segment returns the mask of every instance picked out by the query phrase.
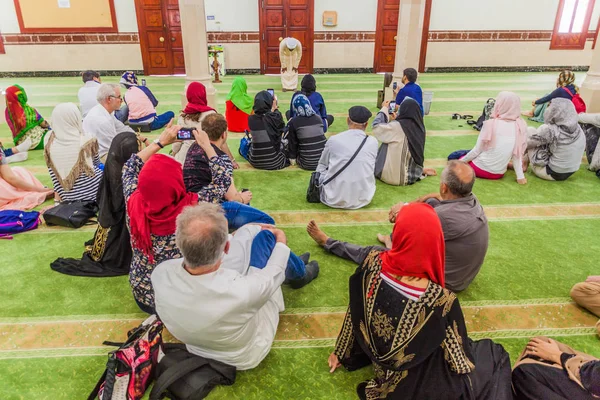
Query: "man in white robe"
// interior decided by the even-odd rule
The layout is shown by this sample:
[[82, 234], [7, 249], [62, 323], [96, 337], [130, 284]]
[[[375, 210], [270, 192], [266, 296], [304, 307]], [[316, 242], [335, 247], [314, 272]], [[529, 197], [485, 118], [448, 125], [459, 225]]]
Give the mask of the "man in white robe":
[[[99, 144], [99, 156], [104, 163], [111, 144], [113, 139], [117, 134], [128, 131], [135, 133], [131, 128], [125, 125], [114, 116], [114, 112], [120, 109], [123, 99], [121, 94], [119, 85], [105, 83], [98, 88], [97, 97], [98, 104], [91, 109], [83, 120], [83, 131], [96, 137]], [[147, 141], [146, 138], [141, 140]]]
[[[320, 175], [321, 190], [320, 195], [321, 202], [333, 208], [350, 209], [359, 209], [369, 204], [374, 196], [376, 188], [374, 170], [378, 147], [378, 141], [365, 133], [371, 113], [365, 106], [354, 106], [349, 111], [349, 116], [347, 120], [349, 130], [335, 135], [328, 139], [316, 170]], [[367, 138], [364, 144], [352, 162], [336, 177], [323, 187], [323, 183], [340, 171], [352, 158], [365, 138]]]
[[290, 37], [281, 40], [279, 51], [280, 49], [281, 77], [283, 91], [296, 91], [298, 86], [298, 70], [302, 55], [302, 45], [297, 39]]
[[286, 277], [294, 288], [292, 276], [302, 276], [300, 283], [306, 284], [318, 276], [318, 265], [314, 260], [303, 266], [308, 259], [306, 254], [300, 257], [294, 255], [287, 246], [284, 232], [270, 225], [247, 224], [228, 237], [227, 221], [219, 204], [201, 203], [196, 206], [185, 208], [177, 218], [176, 243], [184, 258], [165, 261], [156, 267], [151, 276], [157, 313], [171, 334], [186, 345], [189, 352], [234, 366], [239, 370], [253, 369], [267, 356], [274, 340], [279, 320], [279, 313], [285, 309], [281, 287]]

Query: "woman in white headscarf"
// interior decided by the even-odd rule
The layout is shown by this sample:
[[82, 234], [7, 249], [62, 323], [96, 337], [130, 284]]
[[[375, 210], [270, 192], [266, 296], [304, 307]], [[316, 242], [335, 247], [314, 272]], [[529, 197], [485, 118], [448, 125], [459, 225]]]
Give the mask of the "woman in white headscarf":
[[586, 145], [585, 135], [578, 123], [578, 115], [571, 100], [560, 98], [554, 98], [544, 114], [544, 124], [537, 128], [528, 127], [528, 137], [527, 142], [528, 156], [534, 173], [539, 177], [546, 180], [564, 181], [579, 170]]
[[56, 106], [52, 114], [51, 120], [52, 132], [48, 135], [44, 153], [45, 159], [53, 184], [57, 201], [75, 201], [79, 200], [96, 201], [98, 188], [102, 178], [101, 162], [98, 153], [98, 143], [96, 138], [83, 132], [81, 114], [77, 106], [72, 103], [63, 103]]

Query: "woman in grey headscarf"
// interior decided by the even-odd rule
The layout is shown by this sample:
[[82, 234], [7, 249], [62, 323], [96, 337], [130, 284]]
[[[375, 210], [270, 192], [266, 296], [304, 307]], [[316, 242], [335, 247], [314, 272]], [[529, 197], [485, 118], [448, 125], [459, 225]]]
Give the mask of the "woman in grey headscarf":
[[570, 100], [561, 98], [554, 98], [544, 114], [544, 124], [538, 128], [529, 128], [527, 146], [529, 159], [534, 173], [539, 177], [546, 180], [563, 181], [567, 179], [579, 169], [585, 149], [586, 143], [585, 135], [578, 123], [578, 116], [574, 106]]

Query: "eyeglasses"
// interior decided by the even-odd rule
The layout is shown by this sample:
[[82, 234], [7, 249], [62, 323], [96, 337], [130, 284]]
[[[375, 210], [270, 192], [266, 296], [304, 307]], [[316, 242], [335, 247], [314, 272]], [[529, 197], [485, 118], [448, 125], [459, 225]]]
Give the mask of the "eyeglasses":
[[121, 101], [123, 101], [123, 97], [122, 96], [118, 96], [110, 95], [109, 98], [113, 98], [118, 99]]

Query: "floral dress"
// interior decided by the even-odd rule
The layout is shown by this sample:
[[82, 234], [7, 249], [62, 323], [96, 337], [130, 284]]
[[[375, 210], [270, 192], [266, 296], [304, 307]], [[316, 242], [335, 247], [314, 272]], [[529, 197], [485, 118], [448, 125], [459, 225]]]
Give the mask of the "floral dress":
[[[151, 281], [151, 274], [155, 267], [164, 261], [183, 257], [176, 245], [175, 238], [175, 232], [170, 235], [162, 236], [151, 234], [152, 250], [154, 257], [154, 263], [151, 263], [144, 253], [134, 248], [129, 276], [129, 280], [135, 300], [150, 308], [154, 308], [154, 294]], [[215, 156], [209, 160], [209, 164], [213, 178], [213, 184], [198, 193], [199, 202], [206, 202], [217, 203], [227, 190], [231, 183], [231, 177], [226, 174], [227, 167], [220, 158]], [[135, 153], [126, 163], [123, 170], [123, 190], [126, 203], [137, 188], [139, 175], [144, 163]], [[127, 215], [127, 225], [130, 230], [129, 214]]]

